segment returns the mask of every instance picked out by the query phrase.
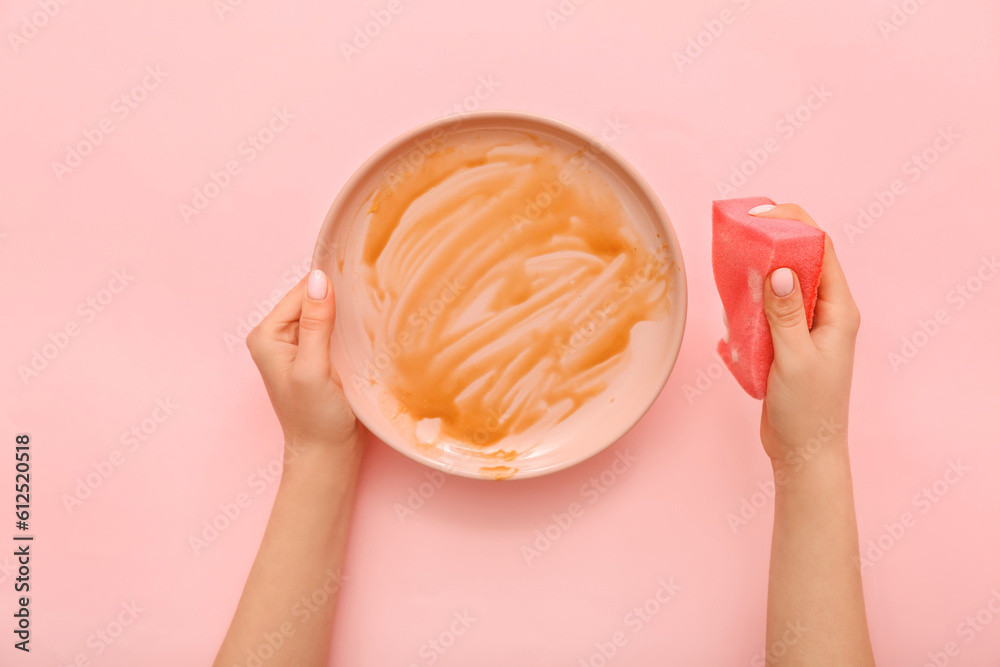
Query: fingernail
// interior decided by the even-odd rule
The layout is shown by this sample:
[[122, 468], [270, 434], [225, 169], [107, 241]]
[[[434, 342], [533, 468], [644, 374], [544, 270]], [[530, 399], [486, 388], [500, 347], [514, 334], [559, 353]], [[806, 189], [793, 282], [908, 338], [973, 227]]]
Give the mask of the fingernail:
[[308, 298], [314, 300], [321, 300], [326, 299], [328, 283], [325, 273], [320, 269], [312, 271], [308, 280], [307, 291]]
[[772, 273], [771, 278], [771, 287], [776, 296], [781, 297], [789, 295], [794, 290], [794, 279], [792, 271], [788, 268], [779, 268]]
[[751, 215], [756, 215], [764, 213], [776, 208], [776, 205], [767, 204], [763, 204], [765, 205], [760, 205], [753, 208], [747, 212]]

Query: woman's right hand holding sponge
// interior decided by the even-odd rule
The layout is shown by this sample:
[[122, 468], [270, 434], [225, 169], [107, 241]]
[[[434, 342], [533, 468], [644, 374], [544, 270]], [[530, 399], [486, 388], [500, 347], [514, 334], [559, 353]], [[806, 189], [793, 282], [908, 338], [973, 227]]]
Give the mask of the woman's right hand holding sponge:
[[[820, 452], [810, 451], [820, 445], [846, 449], [848, 412], [856, 336], [860, 325], [860, 315], [828, 234], [811, 330], [808, 326], [803, 297], [797, 275], [787, 268], [776, 269], [764, 282], [764, 308], [774, 347], [774, 358], [769, 372], [761, 419], [761, 440], [774, 468], [791, 473]], [[797, 204], [784, 204], [754, 214], [759, 217], [793, 220], [818, 228], [812, 218]]]

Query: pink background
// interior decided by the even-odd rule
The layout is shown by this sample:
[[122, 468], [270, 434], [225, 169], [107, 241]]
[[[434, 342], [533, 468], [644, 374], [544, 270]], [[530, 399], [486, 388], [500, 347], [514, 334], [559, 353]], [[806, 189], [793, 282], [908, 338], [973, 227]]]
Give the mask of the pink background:
[[[721, 368], [713, 352], [723, 328], [710, 268], [711, 199], [758, 194], [802, 204], [832, 235], [864, 317], [858, 350], [851, 432], [861, 542], [875, 559], [864, 576], [873, 641], [881, 665], [921, 665], [951, 641], [960, 649], [949, 665], [986, 666], [1000, 654], [1000, 617], [976, 631], [967, 624], [1000, 588], [998, 278], [976, 284], [1000, 246], [994, 201], [1000, 133], [996, 130], [1000, 9], [994, 1], [907, 3], [890, 34], [893, 2], [813, 3], [772, 0], [561, 2], [568, 18], [550, 25], [560, 0], [494, 3], [401, 0], [400, 11], [350, 62], [340, 48], [388, 2], [299, 3], [247, 0], [220, 17], [212, 0], [161, 3], [3, 2], [0, 240], [2, 331], [2, 503], [12, 505], [14, 433], [33, 435], [33, 651], [28, 658], [11, 649], [13, 558], [0, 555], [0, 664], [156, 665], [208, 664], [221, 640], [261, 536], [275, 489], [255, 473], [280, 455], [280, 430], [238, 332], [306, 269], [320, 223], [342, 184], [371, 153], [398, 134], [458, 106], [539, 111], [595, 133], [615, 117], [629, 126], [613, 146], [639, 169], [662, 199], [681, 240], [690, 286], [689, 320], [679, 362], [653, 409], [623, 440], [590, 461], [550, 477], [499, 485], [450, 477], [410, 516], [397, 511], [422, 490], [428, 470], [374, 441], [364, 465], [333, 654], [337, 666], [428, 665], [426, 642], [448, 633], [456, 612], [477, 619], [435, 662], [439, 665], [600, 665], [596, 647], [623, 629], [628, 639], [609, 665], [749, 665], [762, 647], [772, 504], [760, 488], [771, 474], [757, 438], [759, 408]], [[178, 209], [233, 159], [241, 171], [188, 223]], [[625, 616], [671, 579], [682, 589], [636, 632]], [[103, 123], [113, 130], [61, 181], [52, 166]], [[252, 159], [240, 143], [268, 126], [276, 108], [294, 115]], [[142, 610], [109, 646], [95, 638], [133, 601]], [[731, 193], [718, 187], [767, 146], [773, 153]], [[96, 469], [112, 468], [87, 498], [69, 510], [64, 502]], [[857, 234], [858, 208], [877, 209], [898, 178], [896, 199]], [[521, 551], [546, 531], [557, 538], [529, 564]], [[225, 528], [196, 551], [189, 540], [214, 520]], [[0, 544], [12, 544], [13, 508], [1, 510]], [[565, 530], [553, 519], [575, 501], [585, 509]], [[20, 377], [36, 352], [50, 355], [38, 376]], [[700, 37], [703, 51], [679, 66], [674, 57]], [[150, 67], [163, 72], [123, 106]], [[239, 498], [249, 501], [232, 521], [219, 514]], [[623, 451], [636, 460], [619, 474], [611, 466]], [[904, 337], [918, 344], [900, 366]], [[936, 160], [914, 172], [913, 154]], [[743, 503], [746, 525], [730, 525]], [[138, 444], [122, 433], [146, 430]], [[154, 409], [169, 399], [172, 415]]]

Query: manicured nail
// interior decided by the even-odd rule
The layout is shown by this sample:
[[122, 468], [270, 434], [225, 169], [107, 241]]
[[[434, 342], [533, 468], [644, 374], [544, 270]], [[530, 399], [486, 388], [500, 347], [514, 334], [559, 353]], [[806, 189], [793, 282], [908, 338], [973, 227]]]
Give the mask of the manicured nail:
[[308, 280], [307, 295], [309, 299], [316, 300], [321, 300], [326, 299], [328, 282], [326, 275], [322, 270], [317, 269], [312, 271]]
[[772, 273], [771, 278], [771, 287], [776, 296], [781, 297], [789, 295], [794, 290], [794, 279], [792, 271], [788, 268], [779, 268]]
[[758, 215], [769, 211], [777, 207], [768, 203], [764, 205], [760, 205], [753, 208], [747, 212], [751, 215]]

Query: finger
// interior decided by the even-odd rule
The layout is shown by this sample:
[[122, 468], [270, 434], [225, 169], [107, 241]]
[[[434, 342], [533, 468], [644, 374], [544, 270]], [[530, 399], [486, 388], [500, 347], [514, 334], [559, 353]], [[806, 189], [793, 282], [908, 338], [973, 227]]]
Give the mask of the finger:
[[308, 278], [308, 275], [300, 280], [278, 303], [262, 321], [258, 326], [272, 337], [279, 331], [286, 331], [290, 325], [297, 323], [300, 319], [302, 311], [305, 292], [304, 286]]
[[287, 354], [277, 354], [277, 348], [297, 345], [297, 325], [301, 314], [305, 277], [296, 286], [292, 288], [248, 335], [246, 340], [247, 346], [256, 365], [263, 371], [274, 368], [276, 363], [287, 364], [294, 360], [294, 356], [286, 358]]
[[831, 239], [827, 234], [824, 260], [818, 290], [814, 328], [822, 331], [828, 328], [843, 329], [849, 332], [852, 327], [856, 330], [856, 321], [858, 317], [858, 310], [849, 288], [845, 274], [837, 256]]
[[[821, 271], [813, 329], [828, 327], [840, 327], [845, 324], [848, 330], [856, 318], [857, 309], [849, 288], [843, 269], [835, 252], [831, 238], [827, 233], [825, 240], [824, 258]], [[785, 203], [755, 215], [761, 217], [796, 220], [816, 228], [821, 229], [808, 213], [797, 204]]]
[[322, 270], [317, 269], [310, 272], [305, 288], [299, 290], [303, 295], [301, 314], [299, 321], [299, 340], [295, 363], [297, 368], [302, 363], [304, 373], [307, 368], [310, 375], [313, 371], [325, 378], [330, 377], [330, 343], [335, 321], [335, 301], [331, 283], [328, 277]]
[[770, 328], [774, 352], [775, 363], [779, 365], [792, 362], [795, 358], [810, 350], [813, 346], [808, 327], [801, 290], [797, 276], [790, 268], [779, 268], [773, 272], [765, 282], [764, 295], [764, 311]]
[[751, 209], [750, 213], [756, 217], [769, 218], [774, 218], [800, 221], [813, 227], [820, 229], [818, 225], [806, 211], [799, 205], [792, 203], [786, 203], [767, 207], [770, 205], [763, 205]]

